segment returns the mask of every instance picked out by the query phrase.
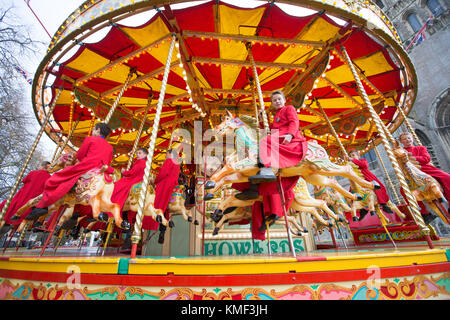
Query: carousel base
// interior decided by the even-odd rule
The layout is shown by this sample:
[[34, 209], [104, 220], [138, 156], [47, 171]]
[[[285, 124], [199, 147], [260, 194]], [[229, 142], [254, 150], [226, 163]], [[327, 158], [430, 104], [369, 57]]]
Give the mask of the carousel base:
[[27, 300], [63, 300], [67, 299], [84, 300], [176, 300], [321, 300], [351, 299], [358, 300], [381, 300], [450, 299], [450, 238], [442, 238], [434, 242], [435, 248], [430, 250], [425, 242], [407, 243], [398, 243], [397, 249], [387, 245], [360, 246], [298, 253], [296, 258], [288, 255], [272, 255], [164, 257], [145, 256], [132, 259], [125, 255], [112, 255], [96, 256], [92, 249], [69, 249], [47, 250], [44, 256], [39, 256], [39, 250], [9, 249], [0, 258], [0, 299]]

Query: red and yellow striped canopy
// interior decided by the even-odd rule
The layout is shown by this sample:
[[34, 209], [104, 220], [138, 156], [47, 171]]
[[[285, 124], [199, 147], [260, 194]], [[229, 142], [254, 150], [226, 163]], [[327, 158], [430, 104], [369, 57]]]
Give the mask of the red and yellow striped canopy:
[[254, 103], [258, 98], [250, 53], [253, 57], [266, 108], [270, 108], [270, 92], [281, 88], [286, 94], [289, 102], [297, 108], [301, 126], [306, 137], [317, 140], [326, 147], [333, 157], [339, 153], [336, 141], [331, 134], [322, 111], [327, 114], [344, 145], [364, 150], [370, 140], [379, 136], [357, 90], [355, 81], [348, 65], [343, 61], [341, 50], [343, 46], [359, 72], [366, 90], [382, 120], [393, 130], [400, 124], [396, 104], [408, 110], [412, 101], [404, 99], [408, 90], [415, 90], [407, 76], [407, 72], [414, 74], [406, 56], [387, 35], [381, 36], [345, 17], [335, 18], [336, 13], [323, 10], [304, 16], [291, 15], [274, 3], [266, 3], [254, 8], [243, 8], [216, 1], [212, 1], [181, 9], [172, 9], [169, 5], [161, 6], [150, 20], [140, 26], [132, 27], [113, 22], [107, 25], [110, 30], [102, 40], [94, 43], [79, 42], [75, 53], [49, 71], [55, 77], [52, 86], [53, 90], [63, 87], [53, 114], [53, 130], [67, 135], [73, 125], [77, 124], [70, 142], [78, 147], [96, 122], [102, 121], [114, 103], [131, 70], [131, 79], [110, 122], [114, 132], [108, 141], [114, 146], [117, 163], [125, 163], [133, 146], [141, 120], [145, 117], [145, 127], [138, 145], [147, 147], [160, 93], [163, 74], [171, 38], [175, 35], [178, 44], [172, 57], [156, 145], [154, 165], [158, 165], [163, 159], [174, 129], [180, 127], [192, 130], [194, 120], [202, 120], [204, 129], [217, 124], [227, 109], [236, 114], [254, 114]]

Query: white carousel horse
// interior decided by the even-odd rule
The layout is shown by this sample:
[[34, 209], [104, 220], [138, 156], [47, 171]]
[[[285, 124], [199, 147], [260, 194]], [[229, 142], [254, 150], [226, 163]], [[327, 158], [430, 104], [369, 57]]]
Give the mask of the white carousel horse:
[[[257, 148], [257, 144], [254, 133], [248, 133], [257, 130], [254, 118], [246, 116], [242, 116], [235, 119], [227, 109], [227, 115], [222, 123], [216, 127], [216, 135], [221, 136], [232, 133], [236, 135], [236, 144], [248, 147], [249, 156], [243, 159], [239, 159], [239, 151], [227, 158], [227, 162], [224, 167], [212, 176], [205, 186], [206, 189], [212, 189], [205, 199], [211, 199], [214, 193], [225, 184], [233, 183], [248, 182], [248, 177], [255, 174], [260, 170], [257, 166], [255, 148]], [[351, 166], [347, 165], [343, 166], [332, 163], [329, 159], [325, 149], [315, 142], [309, 140], [308, 145], [308, 149], [303, 160], [299, 162], [296, 166], [278, 169], [278, 173], [281, 177], [302, 176], [306, 182], [315, 185], [331, 187], [349, 199], [354, 200], [358, 200], [358, 195], [350, 193], [341, 186], [334, 180], [328, 178], [327, 176], [342, 176], [347, 178], [361, 186], [370, 189], [374, 189], [376, 185], [363, 179], [355, 173]]]

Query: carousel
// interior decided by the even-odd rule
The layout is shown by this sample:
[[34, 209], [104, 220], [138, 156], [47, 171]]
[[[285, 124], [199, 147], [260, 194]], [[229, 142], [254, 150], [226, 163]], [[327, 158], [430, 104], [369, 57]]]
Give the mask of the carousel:
[[[415, 70], [392, 23], [372, 1], [314, 0], [254, 1], [245, 6], [241, 2], [207, 1], [87, 0], [66, 19], [52, 39], [45, 57], [36, 70], [31, 101], [41, 128], [1, 212], [0, 299], [31, 300], [99, 299], [160, 300], [382, 300], [449, 299], [450, 239], [440, 237], [421, 215], [418, 201], [425, 201], [440, 220], [450, 225], [450, 215], [439, 184], [419, 169], [392, 135], [404, 122], [419, 146], [420, 142], [405, 117], [413, 107], [418, 88]], [[113, 129], [106, 141], [113, 147], [112, 174], [99, 167], [84, 174], [69, 192], [36, 221], [24, 219], [40, 195], [16, 210], [23, 217], [13, 221], [6, 215], [27, 169], [29, 161], [44, 132], [58, 145], [51, 157], [51, 173], [70, 166], [76, 152], [100, 121]], [[279, 89], [296, 112], [306, 148], [305, 157], [294, 166], [274, 170], [277, 179], [272, 182], [283, 207], [280, 219], [267, 219], [265, 198], [239, 199], [239, 187], [258, 172], [258, 147], [274, 118], [270, 94]], [[377, 202], [375, 186], [349, 161], [349, 150], [358, 150], [362, 155], [374, 150], [387, 177], [386, 186], [393, 195], [387, 210]], [[177, 150], [181, 159], [179, 185], [174, 188], [166, 212], [154, 207], [155, 193], [154, 179], [159, 173], [169, 150]], [[121, 169], [130, 169], [140, 147], [148, 151], [143, 180], [132, 186], [122, 212], [111, 209], [110, 192], [121, 176]], [[390, 177], [377, 148], [381, 144], [396, 176]], [[146, 219], [154, 219], [166, 232], [146, 228]], [[29, 240], [39, 234], [40, 241]], [[124, 250], [126, 239], [132, 243]]]

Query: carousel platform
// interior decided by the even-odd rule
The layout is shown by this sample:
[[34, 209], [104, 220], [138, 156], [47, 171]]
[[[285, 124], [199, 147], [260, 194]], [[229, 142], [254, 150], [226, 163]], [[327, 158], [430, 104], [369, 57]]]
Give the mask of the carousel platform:
[[302, 252], [293, 257], [288, 254], [228, 256], [181, 256], [172, 257], [140, 256], [132, 260], [128, 255], [105, 255], [100, 257], [93, 254], [92, 250], [62, 249], [55, 252], [49, 248], [44, 256], [39, 256], [39, 250], [22, 250], [8, 249], [0, 258], [0, 299], [27, 300], [64, 300], [68, 299], [85, 300], [95, 299], [102, 300], [120, 299], [125, 300], [292, 300], [322, 300], [351, 299], [355, 300], [450, 299], [450, 237], [434, 241], [435, 248], [430, 250], [425, 242], [398, 243], [397, 249], [384, 244]]

